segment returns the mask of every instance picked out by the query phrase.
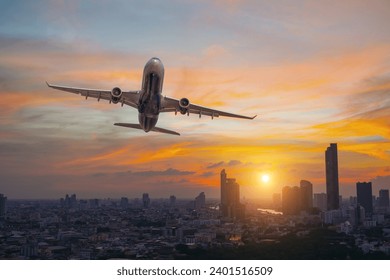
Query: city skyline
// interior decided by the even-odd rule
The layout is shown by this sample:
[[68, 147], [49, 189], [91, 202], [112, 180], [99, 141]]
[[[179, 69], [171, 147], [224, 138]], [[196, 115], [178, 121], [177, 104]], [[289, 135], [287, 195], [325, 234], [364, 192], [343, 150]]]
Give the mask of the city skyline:
[[[20, 260], [37, 259], [47, 260], [108, 259], [118, 258], [125, 259], [171, 260], [178, 259], [282, 259], [319, 260], [388, 259], [390, 255], [390, 224], [389, 191], [381, 190], [379, 198], [374, 201], [371, 214], [358, 201], [369, 197], [371, 193], [360, 193], [361, 197], [344, 199], [338, 210], [326, 210], [326, 199], [317, 197], [316, 204], [322, 199], [324, 211], [312, 207], [306, 197], [311, 193], [311, 182], [301, 180], [300, 187], [284, 187], [282, 214], [279, 210], [280, 205], [274, 210], [262, 208], [257, 204], [249, 203], [243, 208], [234, 210], [239, 204], [237, 196], [239, 186], [233, 178], [228, 178], [225, 172], [221, 170], [221, 196], [226, 190], [225, 203], [218, 209], [218, 201], [206, 199], [206, 195], [202, 192], [191, 201], [179, 199], [172, 195], [164, 200], [150, 198], [147, 193], [132, 201], [123, 196], [119, 199], [78, 199], [76, 194], [67, 195], [59, 200], [11, 200], [4, 205], [4, 196], [0, 193], [0, 213], [6, 213], [0, 216], [0, 259]], [[368, 183], [362, 183], [362, 187], [366, 189]]]
[[[58, 198], [67, 193], [76, 193], [81, 197], [134, 197], [145, 192], [154, 197], [194, 197], [203, 191], [209, 197], [219, 197], [219, 171], [224, 168], [240, 182], [240, 192], [243, 197], [271, 199], [273, 193], [281, 192], [282, 187], [306, 180], [313, 184], [313, 193], [325, 192], [326, 185], [323, 152], [329, 143], [338, 143], [340, 195], [347, 196], [355, 194], [357, 182], [372, 182], [373, 193], [390, 186], [390, 75], [389, 1], [348, 1], [331, 5], [324, 1], [291, 5], [266, 1], [227, 1], [195, 2], [101, 3], [94, 5], [79, 1], [26, 3], [7, 2], [0, 12], [0, 144], [0, 191], [10, 199]], [[162, 93], [176, 98], [189, 97], [191, 102], [227, 111], [260, 116], [251, 122], [232, 120], [166, 115], [159, 118], [160, 127], [179, 130], [183, 136], [177, 137], [125, 130], [111, 125], [116, 122], [133, 122], [137, 120], [136, 112], [100, 101], [100, 103], [48, 89], [44, 81], [87, 87], [110, 88], [118, 86], [125, 90], [138, 89], [144, 62], [155, 55], [164, 61], [166, 77]], [[267, 183], [261, 179], [264, 175], [268, 176]]]

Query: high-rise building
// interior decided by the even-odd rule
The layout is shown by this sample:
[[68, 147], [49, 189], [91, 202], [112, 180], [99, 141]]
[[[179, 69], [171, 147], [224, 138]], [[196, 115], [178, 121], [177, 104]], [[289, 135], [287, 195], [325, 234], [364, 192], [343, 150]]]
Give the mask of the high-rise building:
[[6, 211], [6, 209], [7, 197], [6, 197], [2, 194], [0, 194], [0, 219], [5, 217]]
[[300, 213], [301, 207], [301, 202], [300, 204], [301, 199], [301, 195], [300, 188], [296, 186], [294, 187], [285, 186], [282, 190], [282, 210], [284, 215], [297, 215]]
[[315, 193], [313, 197], [313, 206], [321, 210], [322, 211], [326, 211], [327, 209], [327, 197], [326, 193]]
[[227, 210], [226, 208], [228, 203], [227, 196], [227, 190], [226, 186], [227, 180], [227, 175], [224, 168], [221, 172], [220, 176], [221, 194], [221, 207], [222, 215], [224, 215], [225, 214]]
[[76, 194], [72, 194], [70, 198], [70, 207], [73, 208], [77, 206], [77, 201]]
[[245, 210], [244, 206], [240, 202], [239, 185], [234, 178], [228, 178], [224, 168], [221, 172], [221, 208], [222, 216], [233, 219], [239, 219], [243, 218], [245, 214]]
[[350, 206], [349, 211], [348, 209], [349, 215], [349, 221], [351, 222], [352, 226], [356, 227], [357, 226], [363, 224], [363, 223], [365, 219], [365, 211], [363, 207], [359, 204], [355, 205], [357, 206]]
[[372, 214], [373, 212], [372, 192], [372, 186], [371, 182], [359, 182], [356, 184], [357, 192], [357, 203], [361, 205], [365, 210], [366, 216]]
[[195, 199], [194, 208], [197, 209], [201, 209], [205, 207], [205, 202], [206, 198], [204, 192], [201, 192]]
[[301, 200], [301, 206], [302, 210], [309, 211], [313, 208], [313, 186], [311, 182], [305, 180], [301, 180], [300, 182]]
[[381, 208], [388, 208], [390, 206], [389, 199], [389, 190], [387, 189], [381, 189], [379, 192], [379, 197], [378, 206]]
[[128, 208], [129, 206], [129, 201], [127, 197], [121, 197], [120, 206], [122, 208]]
[[95, 209], [99, 208], [100, 204], [100, 200], [98, 199], [90, 199], [88, 200], [89, 208], [91, 209]]
[[66, 198], [61, 198], [60, 201], [62, 207], [71, 208], [75, 208], [77, 205], [77, 201], [76, 194], [72, 194], [70, 197], [67, 193], [65, 197]]
[[150, 200], [149, 195], [148, 193], [143, 193], [142, 197], [143, 207], [145, 208], [149, 208], [150, 204]]
[[169, 199], [169, 203], [170, 207], [174, 207], [176, 204], [176, 196], [172, 195], [171, 195]]
[[326, 176], [326, 182], [327, 204], [327, 209], [332, 210], [339, 209], [339, 189], [338, 166], [337, 143], [331, 143], [329, 147], [326, 149], [325, 154]]
[[357, 206], [357, 197], [355, 196], [350, 196], [349, 201], [349, 205], [352, 206]]
[[296, 186], [292, 187], [287, 186], [282, 189], [282, 210], [284, 214], [289, 215], [297, 215], [301, 213], [301, 211], [310, 212], [313, 207], [313, 187], [311, 182], [304, 180], [300, 180], [300, 187]]

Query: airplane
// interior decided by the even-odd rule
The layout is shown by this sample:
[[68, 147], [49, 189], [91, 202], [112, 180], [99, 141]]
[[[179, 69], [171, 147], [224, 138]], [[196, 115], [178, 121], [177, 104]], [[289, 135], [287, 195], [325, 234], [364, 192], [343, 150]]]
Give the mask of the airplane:
[[120, 103], [122, 107], [124, 104], [138, 109], [139, 124], [129, 123], [114, 123], [114, 125], [124, 127], [144, 130], [146, 132], [152, 131], [157, 132], [175, 135], [181, 135], [177, 132], [162, 128], [156, 126], [158, 119], [160, 113], [169, 112], [174, 112], [176, 116], [178, 112], [183, 115], [196, 114], [200, 117], [204, 115], [211, 116], [212, 119], [219, 116], [246, 119], [254, 119], [257, 115], [251, 117], [229, 113], [204, 107], [190, 103], [189, 99], [184, 97], [179, 100], [170, 97], [162, 96], [162, 91], [164, 75], [164, 66], [159, 58], [153, 57], [146, 64], [143, 71], [142, 90], [132, 91], [122, 91], [119, 87], [115, 87], [111, 90], [80, 88], [56, 85], [50, 84], [46, 82], [47, 86], [51, 88], [76, 94], [80, 94], [81, 96], [97, 98], [97, 102], [101, 99], [108, 100], [110, 104], [115, 104]]

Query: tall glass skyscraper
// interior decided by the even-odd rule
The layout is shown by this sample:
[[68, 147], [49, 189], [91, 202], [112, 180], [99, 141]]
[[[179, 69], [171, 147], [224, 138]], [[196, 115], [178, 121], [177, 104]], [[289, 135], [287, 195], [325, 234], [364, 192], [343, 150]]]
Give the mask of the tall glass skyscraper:
[[325, 153], [326, 175], [326, 182], [327, 204], [327, 209], [332, 210], [339, 209], [339, 189], [338, 166], [337, 143], [331, 143], [329, 147], [326, 149]]

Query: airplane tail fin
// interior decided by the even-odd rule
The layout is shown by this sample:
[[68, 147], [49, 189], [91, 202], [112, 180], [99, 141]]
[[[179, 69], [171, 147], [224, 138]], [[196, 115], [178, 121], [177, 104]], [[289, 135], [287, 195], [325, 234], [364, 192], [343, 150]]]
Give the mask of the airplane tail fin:
[[[122, 123], [114, 123], [114, 125], [119, 126], [130, 128], [139, 129], [143, 130], [143, 129], [140, 125], [140, 124]], [[157, 127], [154, 127], [152, 130], [152, 131], [157, 132], [169, 134], [174, 135], [180, 135], [180, 134], [174, 131], [169, 130]]]

